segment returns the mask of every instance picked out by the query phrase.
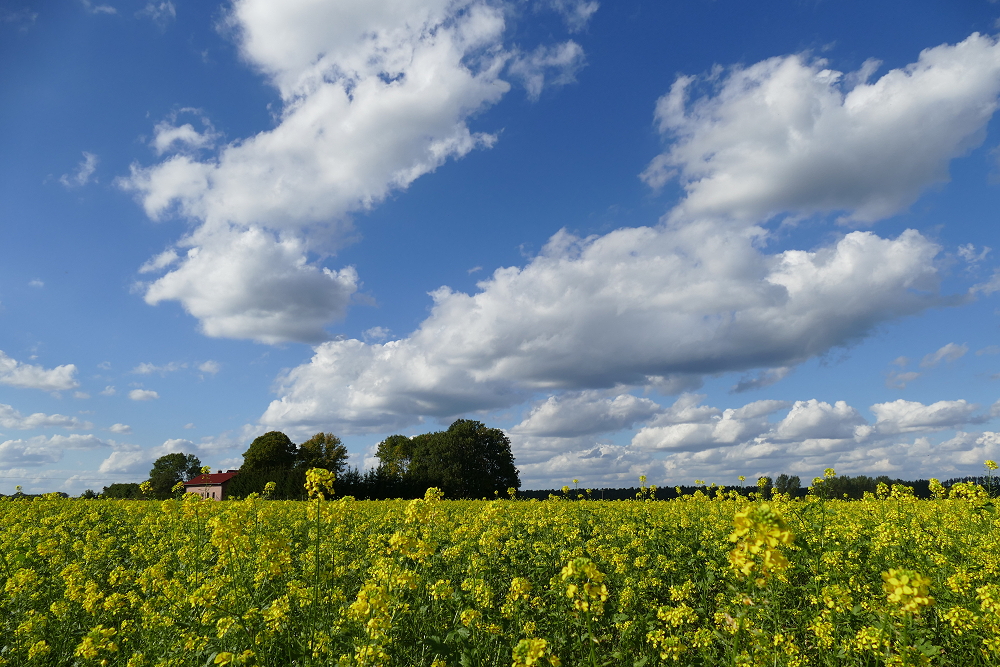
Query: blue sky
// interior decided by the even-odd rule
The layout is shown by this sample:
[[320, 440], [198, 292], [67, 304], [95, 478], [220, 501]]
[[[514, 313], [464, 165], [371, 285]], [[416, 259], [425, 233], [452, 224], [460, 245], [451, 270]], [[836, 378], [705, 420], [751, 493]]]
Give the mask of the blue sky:
[[737, 475], [842, 473], [945, 478], [981, 472], [983, 459], [1000, 456], [1000, 358], [996, 214], [1000, 191], [996, 113], [1000, 91], [999, 5], [988, 2], [634, 2], [486, 0], [189, 3], [184, 0], [38, 3], [0, 1], [0, 198], [0, 492], [98, 489], [115, 481], [142, 481], [156, 456], [182, 450], [217, 468], [236, 467], [252, 437], [277, 428], [299, 441], [320, 430], [338, 433], [362, 468], [386, 434], [434, 431], [464, 416], [508, 431], [525, 486], [624, 486], [645, 474], [652, 483], [733, 482]]

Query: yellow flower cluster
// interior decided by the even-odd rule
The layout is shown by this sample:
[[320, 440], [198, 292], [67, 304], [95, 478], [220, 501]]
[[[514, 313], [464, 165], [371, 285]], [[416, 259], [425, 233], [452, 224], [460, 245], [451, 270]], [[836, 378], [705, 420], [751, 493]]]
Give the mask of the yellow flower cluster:
[[734, 524], [735, 528], [728, 538], [737, 545], [729, 554], [729, 560], [732, 567], [742, 576], [749, 577], [755, 572], [759, 575], [755, 580], [758, 585], [763, 586], [768, 578], [784, 571], [789, 567], [789, 563], [777, 546], [782, 545], [790, 545], [795, 539], [783, 518], [769, 505], [765, 503], [747, 508], [735, 514]]
[[575, 610], [598, 615], [602, 614], [604, 602], [608, 599], [608, 587], [603, 583], [605, 576], [590, 559], [583, 557], [578, 557], [569, 561], [561, 570], [560, 577], [563, 582], [568, 582], [565, 592], [566, 597], [572, 599]]
[[919, 613], [922, 608], [933, 604], [934, 600], [929, 594], [930, 579], [911, 570], [893, 569], [882, 573], [884, 583], [884, 589], [889, 602], [899, 605], [901, 611], [905, 613]]
[[312, 501], [204, 501], [194, 496], [164, 501], [0, 500], [0, 667], [76, 665], [80, 667], [346, 666], [571, 665], [755, 665], [805, 666], [927, 664], [944, 667], [996, 667], [1000, 662], [1000, 519], [988, 490], [977, 485], [931, 485], [932, 500], [919, 500], [905, 488], [888, 488], [855, 503], [814, 494], [801, 501], [760, 488], [752, 501], [712, 484], [673, 501], [656, 501], [645, 491], [636, 500], [607, 502], [586, 499], [445, 501], [436, 489], [413, 501], [330, 500], [332, 478], [315, 472], [310, 478]]

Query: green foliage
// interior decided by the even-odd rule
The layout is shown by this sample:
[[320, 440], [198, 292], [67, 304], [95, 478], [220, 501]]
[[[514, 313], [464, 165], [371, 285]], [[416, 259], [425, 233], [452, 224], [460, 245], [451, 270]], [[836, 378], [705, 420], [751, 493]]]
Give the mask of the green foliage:
[[321, 433], [316, 434], [300, 445], [297, 451], [296, 466], [307, 470], [311, 468], [321, 468], [332, 471], [339, 477], [345, 468], [349, 454], [347, 449], [338, 437], [331, 433]]
[[142, 499], [143, 496], [140, 487], [138, 483], [114, 483], [109, 486], [105, 486], [100, 494], [101, 498], [110, 499]]
[[275, 500], [300, 500], [305, 498], [304, 487], [306, 469], [301, 467], [293, 468], [268, 468], [243, 471], [231, 479], [226, 488], [226, 497], [232, 499], [244, 499], [252, 493], [263, 495], [265, 485], [269, 482], [275, 482], [275, 490], [268, 496]]
[[249, 471], [271, 469], [290, 469], [295, 465], [297, 452], [295, 445], [284, 433], [277, 431], [272, 431], [262, 435], [255, 439], [243, 454], [244, 462], [240, 469], [241, 474]]
[[201, 462], [194, 454], [173, 453], [160, 457], [155, 461], [151, 470], [149, 480], [152, 486], [154, 498], [165, 499], [172, 495], [172, 488], [179, 482], [188, 481], [200, 474]]
[[380, 461], [379, 467], [382, 475], [391, 478], [402, 479], [407, 472], [413, 457], [414, 447], [414, 440], [404, 435], [392, 435], [379, 443], [376, 455]]
[[82, 499], [90, 500], [97, 499], [101, 496], [97, 493], [91, 489], [86, 489], [78, 498]]
[[492, 497], [495, 490], [505, 494], [509, 487], [520, 488], [520, 481], [507, 436], [502, 430], [488, 427], [477, 421], [461, 419], [454, 422], [448, 430], [412, 437], [412, 457], [404, 478], [419, 488], [438, 487], [450, 498], [471, 498]]
[[775, 490], [781, 493], [794, 494], [801, 486], [800, 478], [797, 476], [790, 476], [783, 473], [776, 478], [774, 486]]

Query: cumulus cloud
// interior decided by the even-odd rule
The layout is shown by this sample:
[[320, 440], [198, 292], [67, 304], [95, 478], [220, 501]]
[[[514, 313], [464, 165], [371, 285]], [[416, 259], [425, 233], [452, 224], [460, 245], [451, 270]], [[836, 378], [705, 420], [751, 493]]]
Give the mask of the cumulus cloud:
[[115, 386], [107, 385], [102, 391], [98, 393], [103, 396], [114, 396], [117, 392]]
[[513, 427], [512, 432], [526, 435], [563, 437], [594, 434], [630, 428], [637, 422], [645, 421], [662, 411], [662, 406], [647, 398], [640, 398], [626, 393], [611, 397], [597, 391], [586, 391], [553, 396], [536, 404], [521, 423]]
[[[481, 0], [436, 0], [419, 4], [394, 0], [327, 3], [237, 0], [226, 17], [246, 61], [264, 73], [283, 99], [276, 127], [222, 146], [211, 156], [200, 158], [195, 151], [210, 148], [219, 138], [208, 123], [203, 129], [174, 119], [157, 125], [152, 147], [160, 154], [178, 151], [151, 167], [133, 165], [130, 175], [118, 183], [135, 194], [152, 219], [177, 214], [200, 221], [201, 226], [178, 246], [191, 249], [184, 259], [165, 253], [142, 267], [148, 272], [180, 261], [179, 267], [145, 287], [147, 301], [177, 300], [200, 321], [207, 335], [257, 339], [265, 342], [322, 340], [321, 326], [343, 314], [347, 268], [325, 280], [326, 272], [307, 260], [307, 252], [334, 250], [351, 227], [349, 213], [369, 208], [450, 160], [493, 144], [495, 136], [469, 130], [467, 118], [498, 101], [510, 86], [500, 77], [509, 61], [520, 64], [510, 70], [513, 76], [529, 79], [533, 95], [543, 83], [566, 83], [583, 60], [579, 46], [571, 42], [538, 50], [519, 60], [504, 46], [505, 18], [503, 8]], [[278, 276], [260, 292], [231, 293], [226, 274], [250, 275], [266, 258], [276, 271], [263, 273], [257, 283], [266, 283], [271, 272]], [[560, 2], [557, 7], [574, 27], [582, 27], [597, 4]], [[276, 308], [275, 292], [285, 306]], [[221, 270], [208, 270], [208, 259]]]
[[939, 248], [913, 230], [885, 240], [867, 232], [852, 232], [833, 244], [811, 252], [792, 250], [768, 256], [755, 248], [756, 233], [714, 224], [692, 225], [621, 229], [603, 236], [580, 239], [560, 231], [526, 267], [499, 269], [471, 295], [443, 288], [434, 292], [432, 313], [411, 336], [382, 344], [340, 339], [317, 346], [311, 361], [290, 371], [279, 382], [280, 399], [272, 402], [261, 421], [270, 426], [337, 424], [348, 430], [415, 423], [422, 414], [441, 417], [517, 404], [533, 392], [658, 384], [708, 374], [757, 368], [787, 367], [864, 336], [880, 323], [940, 304], [933, 260]]
[[701, 396], [689, 394], [679, 397], [674, 411], [664, 410], [636, 433], [630, 444], [624, 446], [586, 436], [537, 436], [511, 431], [512, 444], [524, 482], [537, 486], [560, 485], [573, 476], [585, 485], [634, 485], [639, 474], [645, 474], [658, 483], [691, 483], [696, 477], [731, 485], [741, 473], [751, 480], [760, 475], [797, 474], [810, 478], [833, 466], [841, 474], [890, 474], [912, 479], [931, 473], [943, 478], [979, 472], [984, 458], [995, 457], [1000, 448], [1000, 436], [993, 432], [967, 433], [961, 431], [941, 442], [931, 441], [929, 434], [985, 420], [974, 414], [978, 407], [963, 400], [943, 401], [930, 405], [901, 401], [870, 406], [876, 422], [871, 423], [845, 401], [799, 400], [791, 404], [779, 401], [759, 401], [726, 410], [700, 405]]
[[84, 159], [79, 164], [75, 173], [71, 174], [64, 174], [59, 178], [59, 182], [67, 188], [80, 187], [90, 182], [99, 161], [98, 157], [94, 154], [87, 152], [83, 152]]
[[956, 427], [976, 420], [972, 414], [980, 407], [963, 399], [955, 400], [943, 400], [927, 405], [917, 402], [900, 399], [892, 402], [880, 403], [870, 407], [877, 418], [876, 427], [880, 433], [903, 433], [933, 431]]
[[125, 424], [119, 423], [114, 423], [108, 430], [114, 433], [119, 434], [131, 434], [132, 430], [130, 426]]
[[833, 405], [813, 399], [806, 401], [796, 401], [787, 415], [778, 423], [773, 432], [774, 439], [783, 440], [833, 439], [854, 438], [856, 428], [868, 423], [857, 410], [850, 406], [844, 401], [836, 401]]
[[654, 423], [639, 430], [632, 439], [631, 446], [639, 450], [700, 450], [720, 446], [733, 445], [753, 438], [771, 429], [768, 419], [769, 414], [788, 406], [785, 402], [773, 400], [754, 401], [738, 409], [728, 409], [709, 421], [673, 423], [664, 426]]
[[8, 440], [0, 443], [0, 466], [39, 466], [59, 462], [62, 458], [65, 450], [95, 450], [111, 446], [111, 444], [92, 435], [72, 434], [67, 436], [57, 435], [47, 437], [39, 436], [27, 439]]
[[[208, 118], [199, 109], [191, 108], [183, 108], [171, 114], [167, 119], [156, 124], [154, 128], [154, 136], [150, 144], [158, 156], [168, 152], [189, 153], [202, 149], [212, 148], [221, 136], [215, 129]], [[193, 116], [203, 129], [199, 131], [190, 123], [177, 124], [179, 116]]]
[[[1000, 92], [1000, 48], [994, 38], [976, 33], [957, 45], [942, 45], [922, 51], [918, 61], [869, 83], [872, 67], [851, 78], [827, 68], [826, 63], [800, 54], [769, 59], [744, 68], [738, 66], [705, 80], [683, 75], [657, 104], [656, 117], [661, 133], [673, 139], [671, 146], [648, 166], [642, 177], [654, 187], [678, 177], [687, 194], [674, 216], [711, 215], [761, 220], [786, 211], [797, 215], [843, 210], [851, 220], [868, 223], [893, 214], [912, 204], [926, 186], [948, 180], [948, 162], [980, 144]], [[711, 91], [691, 101], [692, 90], [699, 84], [711, 85]]]
[[[718, 76], [714, 92], [688, 104], [693, 79], [682, 78], [657, 106], [657, 120], [676, 141], [645, 174], [656, 185], [674, 169], [685, 185], [687, 195], [659, 226], [624, 229], [582, 239], [560, 231], [528, 265], [498, 269], [470, 295], [444, 288], [432, 292], [433, 311], [414, 333], [390, 342], [335, 340], [316, 346], [313, 359], [279, 378], [279, 395], [260, 419], [266, 426], [302, 428], [325, 425], [350, 431], [383, 430], [473, 411], [513, 406], [538, 394], [641, 386], [669, 394], [698, 386], [706, 374], [749, 372], [734, 389], [752, 389], [778, 381], [800, 362], [864, 338], [880, 324], [956, 300], [938, 296], [937, 245], [912, 229], [890, 239], [858, 230], [810, 251], [765, 252], [768, 233], [758, 225], [776, 213], [840, 212], [857, 221], [870, 221], [900, 211], [926, 187], [947, 177], [948, 160], [978, 144], [1000, 91], [1000, 49], [993, 39], [976, 34], [961, 43], [925, 50], [915, 63], [868, 84], [875, 62], [846, 77], [800, 55], [776, 58]], [[664, 428], [660, 442], [692, 447], [724, 436], [702, 427]], [[903, 384], [911, 378], [899, 373], [889, 383]]]
[[10, 405], [0, 403], [0, 427], [10, 429], [22, 430], [57, 427], [74, 430], [88, 430], [93, 428], [93, 423], [82, 421], [77, 418], [58, 414], [35, 413], [25, 416]]
[[135, 389], [130, 391], [128, 395], [131, 400], [136, 401], [145, 401], [158, 399], [159, 395], [155, 390]]
[[61, 365], [51, 369], [46, 369], [41, 366], [23, 363], [8, 356], [0, 349], [0, 384], [22, 388], [30, 388], [51, 391], [69, 390], [80, 386], [75, 378], [76, 366], [72, 364]]
[[208, 360], [198, 365], [198, 370], [202, 372], [207, 374], [214, 375], [218, 373], [221, 369], [221, 365], [217, 362], [213, 360]]
[[306, 262], [304, 242], [296, 238], [276, 239], [268, 232], [254, 228], [239, 232], [232, 230], [209, 234], [203, 230], [199, 233], [177, 268], [147, 286], [144, 300], [151, 305], [170, 300], [180, 301], [186, 311], [200, 320], [203, 333], [211, 337], [248, 338], [268, 344], [291, 340], [318, 342], [330, 338], [324, 327], [331, 319], [343, 315], [351, 297], [357, 290], [357, 274], [353, 266], [335, 271]]
[[948, 343], [933, 353], [926, 355], [921, 362], [921, 367], [932, 367], [937, 365], [943, 361], [953, 362], [965, 355], [968, 351], [968, 346], [964, 344], [960, 345], [953, 343]]

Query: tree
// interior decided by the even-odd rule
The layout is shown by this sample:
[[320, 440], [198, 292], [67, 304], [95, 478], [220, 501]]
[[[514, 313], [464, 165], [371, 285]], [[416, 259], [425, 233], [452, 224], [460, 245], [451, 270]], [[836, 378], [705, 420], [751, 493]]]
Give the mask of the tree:
[[142, 494], [138, 483], [114, 483], [109, 486], [104, 486], [100, 495], [103, 499], [141, 499]]
[[321, 433], [316, 434], [301, 444], [297, 451], [296, 465], [305, 469], [314, 468], [322, 468], [332, 471], [339, 478], [346, 466], [349, 453], [338, 437], [331, 433]]
[[775, 481], [774, 487], [777, 492], [788, 494], [792, 494], [800, 488], [800, 478], [797, 476], [792, 476], [782, 473]]
[[404, 435], [392, 435], [379, 443], [376, 455], [380, 461], [379, 470], [382, 475], [390, 478], [401, 479], [407, 472], [413, 457], [414, 449], [414, 440]]
[[154, 497], [162, 499], [167, 498], [172, 494], [173, 487], [179, 482], [188, 481], [200, 474], [201, 462], [194, 454], [172, 453], [160, 457], [155, 461], [151, 470], [149, 479]]
[[100, 497], [96, 492], [91, 489], [87, 489], [78, 497], [81, 499], [91, 500], [96, 499]]
[[269, 469], [291, 469], [296, 463], [296, 446], [284, 433], [277, 431], [271, 431], [260, 436], [253, 441], [247, 451], [243, 453], [244, 462], [240, 469], [241, 472]]
[[508, 438], [502, 430], [488, 427], [477, 421], [461, 419], [454, 422], [447, 431], [424, 434], [412, 438], [412, 456], [405, 477], [410, 482], [424, 488], [435, 486], [440, 488], [450, 497], [476, 498], [493, 496], [494, 491], [506, 492], [509, 487], [520, 488], [520, 482]]

